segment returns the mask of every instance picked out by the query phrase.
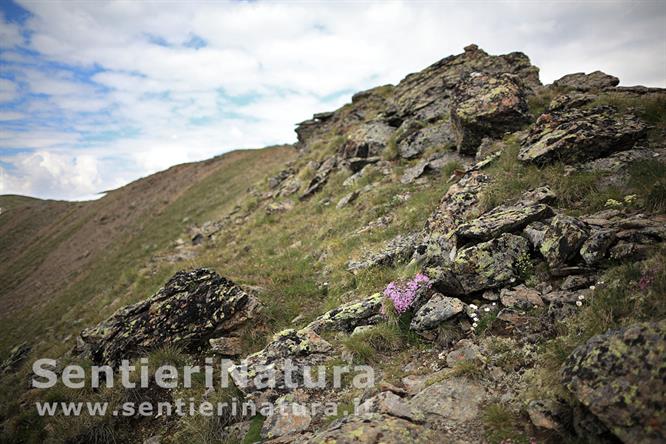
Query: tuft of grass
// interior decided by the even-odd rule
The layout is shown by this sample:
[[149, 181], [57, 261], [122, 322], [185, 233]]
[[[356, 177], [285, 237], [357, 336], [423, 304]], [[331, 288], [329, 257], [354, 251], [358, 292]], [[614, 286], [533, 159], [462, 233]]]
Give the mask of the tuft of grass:
[[481, 416], [486, 437], [490, 443], [528, 443], [529, 439], [520, 428], [519, 415], [504, 404], [494, 403], [485, 407]]
[[666, 164], [658, 160], [648, 159], [633, 163], [629, 168], [629, 184], [631, 192], [640, 193], [643, 206], [646, 210], [657, 213], [666, 211]]
[[417, 344], [419, 341], [415, 334], [408, 329], [409, 321], [401, 317], [397, 322], [386, 322], [378, 324], [366, 331], [349, 336], [343, 339], [342, 344], [352, 355], [356, 363], [377, 364], [381, 362], [381, 355], [387, 353], [394, 353], [411, 345]]
[[459, 171], [464, 171], [464, 168], [461, 162], [456, 160], [454, 160], [446, 163], [442, 169], [442, 173], [444, 177], [449, 178], [454, 172]]
[[152, 368], [156, 368], [165, 365], [172, 365], [178, 368], [181, 368], [190, 362], [190, 357], [178, 347], [170, 344], [165, 344], [150, 352], [147, 357], [149, 363]]
[[481, 378], [483, 374], [483, 363], [478, 360], [472, 359], [467, 360], [462, 360], [456, 363], [452, 369], [450, 375], [458, 377], [465, 377], [471, 379], [477, 380]]
[[242, 441], [242, 444], [253, 444], [261, 441], [261, 431], [265, 418], [260, 415], [255, 415], [251, 420], [250, 427], [246, 435]]

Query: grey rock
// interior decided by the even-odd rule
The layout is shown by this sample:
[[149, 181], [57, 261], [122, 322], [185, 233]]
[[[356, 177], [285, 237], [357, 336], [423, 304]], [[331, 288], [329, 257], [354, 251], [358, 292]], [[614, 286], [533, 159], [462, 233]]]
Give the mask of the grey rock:
[[445, 296], [439, 293], [435, 293], [415, 314], [411, 322], [410, 329], [417, 331], [424, 331], [433, 329], [443, 322], [462, 312], [464, 308], [465, 304], [458, 299]]
[[565, 75], [561, 78], [554, 81], [553, 84], [556, 88], [571, 89], [579, 91], [599, 91], [614, 87], [619, 84], [619, 79], [614, 76], [606, 74], [600, 71], [595, 71], [589, 74], [586, 74], [582, 72]]
[[304, 431], [308, 429], [312, 420], [308, 407], [295, 403], [286, 403], [278, 406], [274, 414], [267, 417], [262, 425], [261, 436], [264, 439], [272, 439]]
[[558, 214], [552, 220], [544, 236], [544, 239], [539, 248], [539, 250], [546, 260], [551, 268], [556, 268], [564, 265], [578, 255], [579, 250], [589, 235], [589, 227], [583, 222], [575, 218], [566, 215]]
[[570, 164], [574, 164], [603, 157], [618, 151], [632, 149], [637, 142], [644, 140], [647, 134], [647, 126], [632, 114], [622, 114], [612, 107], [602, 106], [589, 109], [574, 109], [543, 114], [531, 128], [529, 134], [522, 140], [518, 158], [522, 161], [540, 164], [546, 164], [555, 161], [560, 161]]
[[434, 422], [442, 421], [452, 424], [470, 421], [478, 416], [481, 404], [486, 400], [486, 392], [480, 384], [463, 378], [453, 377], [429, 386], [413, 397], [410, 403], [413, 407], [421, 411]]
[[616, 239], [614, 231], [610, 230], [599, 230], [593, 232], [587, 240], [581, 245], [580, 254], [584, 261], [589, 265], [595, 265], [604, 260], [611, 246], [615, 243]]
[[528, 110], [526, 98], [527, 92], [521, 81], [515, 76], [508, 74], [497, 76], [482, 74], [472, 74], [457, 86], [454, 92], [454, 98], [451, 110], [451, 119], [459, 153], [475, 155], [478, 147], [484, 137], [498, 138], [506, 132], [512, 132], [519, 129], [529, 122]]
[[459, 250], [456, 257], [451, 264], [433, 270], [428, 273], [432, 278], [434, 287], [443, 293], [455, 295], [465, 295], [479, 291], [501, 287], [513, 283], [517, 284], [521, 277], [520, 262], [529, 256], [529, 249], [527, 240], [519, 236], [505, 233], [498, 238]]

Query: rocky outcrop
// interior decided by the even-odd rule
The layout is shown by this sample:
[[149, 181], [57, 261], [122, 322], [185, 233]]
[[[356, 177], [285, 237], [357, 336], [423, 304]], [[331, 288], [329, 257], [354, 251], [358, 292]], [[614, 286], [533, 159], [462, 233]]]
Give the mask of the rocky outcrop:
[[258, 300], [238, 286], [211, 270], [203, 269], [178, 272], [153, 296], [141, 302], [122, 308], [109, 318], [97, 325], [81, 332], [76, 351], [91, 358], [96, 363], [116, 364], [122, 359], [129, 358], [163, 345], [171, 345], [188, 350], [193, 350], [199, 347], [206, 347], [209, 339], [229, 335], [253, 317], [259, 305]]
[[529, 122], [528, 110], [525, 89], [518, 78], [509, 74], [498, 76], [476, 73], [471, 73], [467, 79], [458, 84], [454, 92], [454, 97], [451, 110], [451, 118], [458, 150], [461, 154], [475, 155], [478, 147], [484, 137], [500, 137], [506, 132], [516, 131]]
[[560, 161], [570, 164], [592, 160], [611, 154], [616, 151], [627, 150], [646, 137], [647, 126], [631, 113], [624, 114], [609, 106], [599, 106], [589, 109], [573, 109], [543, 114], [531, 128], [528, 135], [522, 142], [518, 158], [522, 161], [543, 164]]
[[626, 443], [660, 443], [666, 441], [666, 412], [663, 408], [663, 395], [666, 391], [665, 375], [666, 369], [666, 320], [656, 323], [634, 325], [593, 337], [585, 344], [574, 351], [562, 368], [562, 373], [565, 384], [578, 400], [616, 436]]
[[617, 86], [620, 82], [618, 78], [614, 76], [606, 74], [600, 71], [594, 71], [593, 73], [587, 74], [581, 72], [566, 75], [552, 83], [554, 87], [566, 90], [573, 90], [586, 92], [591, 91], [600, 91]]

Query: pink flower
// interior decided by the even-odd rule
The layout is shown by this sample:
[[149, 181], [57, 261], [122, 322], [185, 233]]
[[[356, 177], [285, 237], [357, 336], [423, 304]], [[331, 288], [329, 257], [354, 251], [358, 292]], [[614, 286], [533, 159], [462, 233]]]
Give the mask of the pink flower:
[[401, 284], [394, 282], [389, 283], [383, 293], [385, 297], [392, 301], [394, 307], [398, 314], [402, 314], [410, 309], [416, 297], [418, 290], [423, 287], [430, 287], [430, 280], [425, 274], [418, 273], [414, 278]]

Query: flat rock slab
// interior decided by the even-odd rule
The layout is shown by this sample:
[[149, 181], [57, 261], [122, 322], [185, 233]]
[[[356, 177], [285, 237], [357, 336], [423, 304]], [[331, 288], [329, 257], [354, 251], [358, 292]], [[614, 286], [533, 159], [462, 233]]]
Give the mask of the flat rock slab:
[[423, 412], [426, 418], [435, 416], [435, 420], [441, 420], [454, 423], [474, 420], [479, 414], [480, 405], [486, 398], [486, 393], [482, 386], [476, 382], [463, 378], [454, 377], [432, 385], [426, 388], [412, 398], [410, 402], [413, 407]]

